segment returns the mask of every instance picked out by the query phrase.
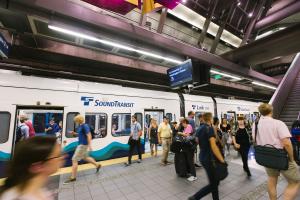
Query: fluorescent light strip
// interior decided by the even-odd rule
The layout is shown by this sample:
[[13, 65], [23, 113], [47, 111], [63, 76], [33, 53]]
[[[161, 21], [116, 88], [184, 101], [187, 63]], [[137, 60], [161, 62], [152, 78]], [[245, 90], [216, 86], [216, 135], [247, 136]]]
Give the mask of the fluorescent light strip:
[[261, 83], [254, 81], [253, 80], [252, 84], [264, 87], [275, 90], [278, 88], [271, 86]]
[[236, 76], [231, 75], [224, 73], [214, 70], [210, 70], [210, 72], [216, 74], [221, 75], [225, 77], [227, 77], [237, 80], [242, 80], [242, 79]]
[[183, 61], [176, 60], [171, 58], [165, 57], [152, 53], [141, 50], [135, 49], [129, 46], [127, 46], [113, 42], [107, 40], [103, 40], [95, 37], [84, 34], [70, 30], [55, 26], [51, 25], [48, 25], [48, 28], [56, 31], [70, 35], [81, 38], [97, 42], [114, 47], [115, 47], [126, 50], [139, 53], [143, 55], [144, 55], [155, 58], [162, 59], [166, 61], [171, 62], [175, 64], [181, 64]]

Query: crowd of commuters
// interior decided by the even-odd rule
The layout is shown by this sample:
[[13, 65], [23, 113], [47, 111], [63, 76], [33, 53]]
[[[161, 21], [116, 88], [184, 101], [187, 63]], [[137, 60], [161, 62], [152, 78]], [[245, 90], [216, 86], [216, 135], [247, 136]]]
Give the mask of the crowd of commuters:
[[[286, 179], [288, 184], [284, 192], [284, 199], [289, 200], [294, 200], [300, 187], [300, 172], [294, 158], [293, 146], [291, 142], [291, 134], [286, 125], [282, 122], [272, 118], [272, 106], [268, 104], [260, 104], [259, 109], [261, 116], [258, 121], [252, 125], [252, 136], [249, 131], [244, 117], [239, 116], [237, 124], [233, 126], [228, 123], [226, 119], [219, 120], [217, 117], [213, 117], [212, 113], [204, 113], [198, 116], [198, 124], [195, 123], [195, 113], [190, 111], [187, 118], [180, 118], [178, 124], [175, 122], [170, 123], [168, 117], [163, 117], [163, 122], [158, 125], [156, 119], [151, 119], [151, 123], [147, 132], [149, 134], [151, 155], [157, 157], [157, 145], [161, 144], [163, 149], [161, 159], [161, 163], [164, 167], [171, 162], [168, 159], [172, 139], [177, 136], [184, 138], [185, 143], [190, 144], [181, 150], [185, 158], [188, 174], [188, 180], [193, 181], [197, 180], [195, 165], [196, 145], [199, 144], [199, 159], [208, 177], [208, 184], [187, 199], [194, 200], [201, 199], [211, 193], [213, 200], [219, 200], [219, 184], [220, 180], [216, 172], [216, 162], [226, 164], [225, 157], [229, 154], [231, 144], [240, 155], [243, 163], [243, 169], [250, 178], [251, 174], [248, 164], [248, 153], [254, 137], [255, 145], [272, 145], [277, 148], [286, 150], [289, 160], [289, 166], [287, 170], [279, 170], [265, 167], [268, 178], [268, 188], [269, 198], [273, 200], [277, 199], [277, 191], [276, 187], [279, 175], [282, 174]], [[63, 165], [64, 157], [61, 153], [61, 148], [55, 137], [44, 137], [38, 136], [34, 137], [34, 130], [31, 122], [24, 116], [20, 116], [20, 130], [24, 135], [24, 139], [18, 143], [13, 157], [7, 169], [7, 177], [0, 191], [0, 200], [13, 200], [17, 199], [22, 200], [32, 199], [41, 200], [52, 200], [53, 198], [45, 187], [49, 176], [54, 173]], [[76, 181], [78, 161], [83, 160], [94, 165], [97, 173], [102, 165], [98, 163], [87, 153], [91, 150], [91, 144], [92, 136], [88, 124], [86, 124], [82, 115], [78, 115], [73, 119], [78, 126], [76, 132], [72, 131], [71, 135], [78, 136], [78, 145], [72, 158], [72, 173], [70, 178], [64, 182], [68, 183]], [[134, 114], [131, 118], [131, 133], [128, 141], [129, 147], [129, 154], [126, 166], [131, 165], [131, 159], [135, 149], [139, 155], [138, 163], [142, 162], [141, 147], [141, 141], [142, 131], [141, 124], [137, 121], [137, 117]], [[48, 134], [55, 129], [59, 129], [59, 125], [55, 125], [54, 120], [50, 120], [49, 124], [45, 130]]]

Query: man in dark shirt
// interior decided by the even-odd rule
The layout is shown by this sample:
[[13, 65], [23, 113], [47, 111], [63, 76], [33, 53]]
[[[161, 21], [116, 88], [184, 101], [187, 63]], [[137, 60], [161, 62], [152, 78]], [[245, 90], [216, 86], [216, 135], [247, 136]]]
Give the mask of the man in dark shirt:
[[56, 136], [56, 134], [59, 130], [59, 125], [58, 127], [57, 122], [56, 124], [53, 118], [48, 122], [50, 123], [46, 125], [45, 131], [47, 135]]

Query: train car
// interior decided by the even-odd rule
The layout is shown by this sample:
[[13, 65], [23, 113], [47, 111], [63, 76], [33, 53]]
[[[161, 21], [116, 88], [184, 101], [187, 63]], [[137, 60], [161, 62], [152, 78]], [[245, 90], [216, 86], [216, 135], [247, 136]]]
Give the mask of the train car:
[[135, 114], [143, 127], [144, 133], [142, 137], [143, 151], [145, 150], [146, 136], [146, 131], [149, 126], [150, 118], [156, 118], [159, 124], [165, 114], [172, 121], [178, 121], [180, 114], [181, 108], [185, 107], [185, 116], [188, 111], [192, 110], [197, 114], [205, 112], [210, 112], [215, 113], [218, 109], [218, 115], [223, 116], [228, 113], [235, 112], [235, 114], [251, 114], [255, 112], [258, 104], [244, 101], [217, 99], [217, 101], [210, 97], [183, 94], [183, 99], [176, 93], [131, 88], [118, 85], [69, 80], [50, 78], [44, 78], [32, 76], [24, 76], [15, 72], [5, 71], [0, 71], [0, 134], [0, 173], [3, 173], [5, 165], [12, 155], [15, 146], [16, 130], [19, 124], [19, 115], [26, 115], [32, 123], [37, 135], [47, 135], [45, 129], [50, 120], [54, 119], [55, 123], [60, 124], [60, 132], [56, 135], [62, 144], [63, 151], [69, 154], [66, 165], [71, 165], [70, 159], [77, 145], [77, 139], [70, 133], [76, 129], [73, 118], [79, 113], [85, 116], [85, 120], [94, 131], [94, 138], [92, 141], [92, 150], [91, 155], [97, 160], [104, 160], [119, 157], [127, 156], [128, 150], [128, 142], [130, 131], [131, 115]]
[[[57, 124], [61, 122], [62, 128], [61, 141], [65, 152], [69, 154], [67, 165], [70, 165], [70, 159], [77, 145], [77, 138], [75, 138], [69, 133], [76, 128], [73, 119], [78, 113], [84, 115], [87, 123], [95, 130], [95, 137], [92, 142], [92, 150], [91, 155], [97, 160], [102, 160], [125, 156], [127, 155], [128, 146], [127, 144], [130, 132], [131, 115], [136, 114], [142, 127], [146, 127], [145, 122], [149, 123], [145, 118], [149, 119], [155, 117], [161, 120], [163, 115], [167, 115], [174, 120], [180, 115], [179, 99], [177, 93], [171, 93], [122, 87], [117, 85], [96, 83], [68, 80], [43, 78], [13, 74], [0, 74], [0, 90], [1, 94], [0, 103], [0, 117], [1, 123], [0, 128], [1, 134], [0, 153], [1, 167], [0, 171], [3, 172], [3, 168], [10, 157], [13, 151], [15, 144], [15, 131], [19, 123], [18, 116], [25, 115], [31, 120], [36, 131], [37, 135], [45, 135], [45, 128], [50, 119], [54, 119]], [[141, 143], [144, 144], [143, 138]]]

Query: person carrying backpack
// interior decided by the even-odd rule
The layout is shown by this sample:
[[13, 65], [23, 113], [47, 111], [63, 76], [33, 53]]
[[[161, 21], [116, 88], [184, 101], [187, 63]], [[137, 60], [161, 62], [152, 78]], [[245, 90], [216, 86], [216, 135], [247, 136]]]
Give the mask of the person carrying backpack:
[[20, 118], [20, 123], [18, 127], [17, 126], [16, 135], [16, 143], [17, 143], [28, 138], [29, 138], [29, 128], [25, 123], [26, 119], [24, 118]]

